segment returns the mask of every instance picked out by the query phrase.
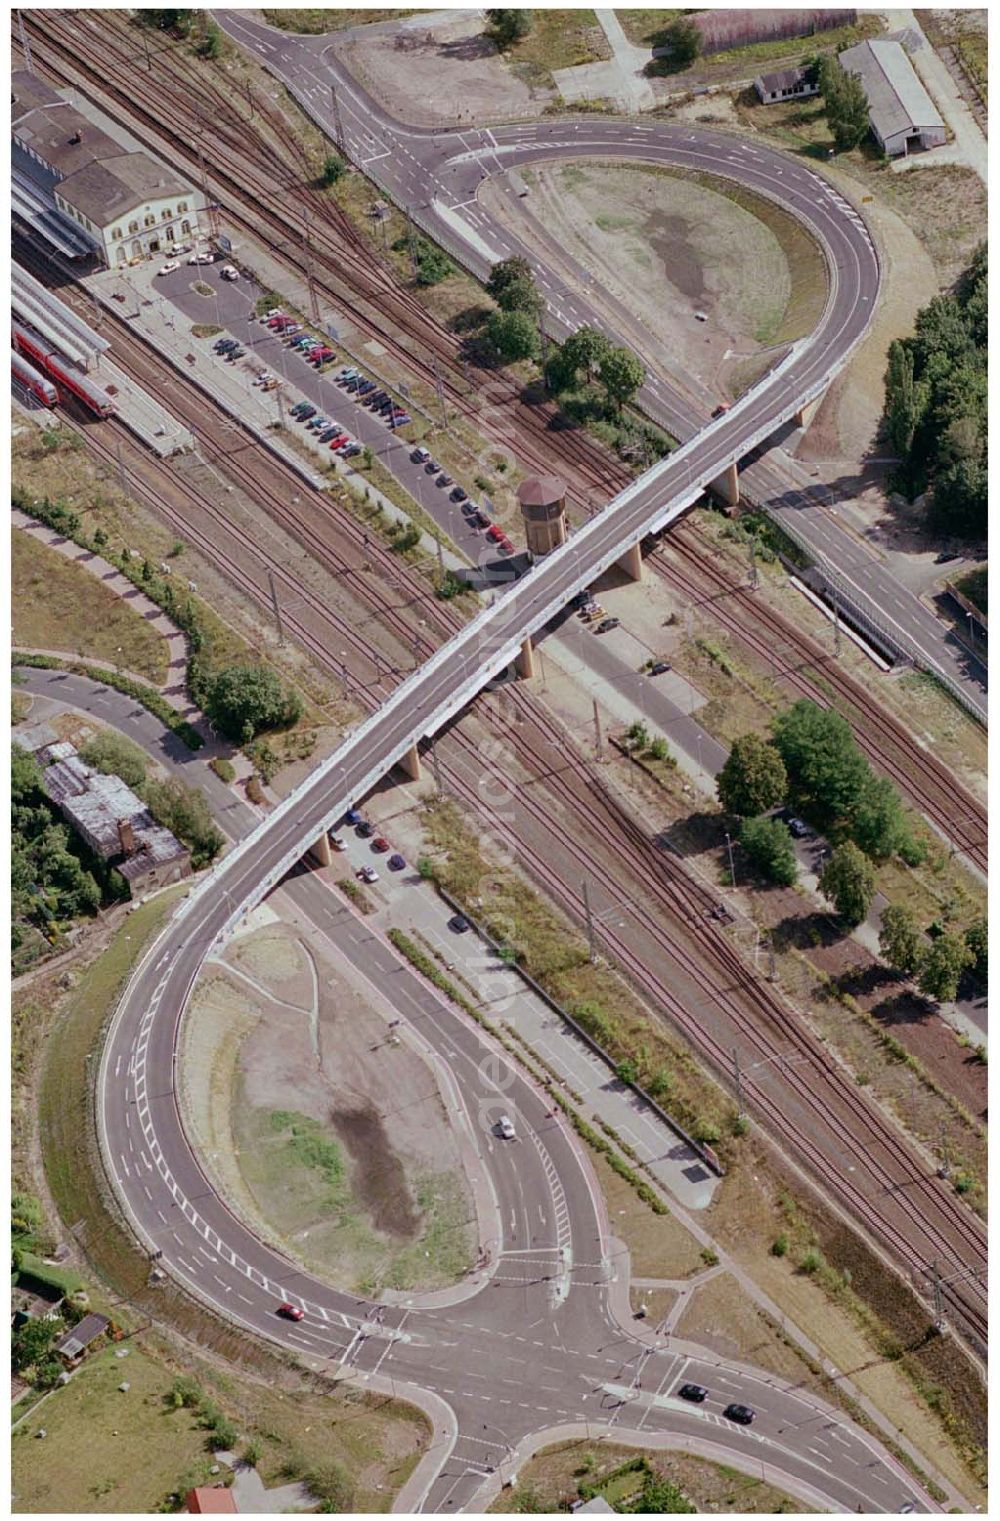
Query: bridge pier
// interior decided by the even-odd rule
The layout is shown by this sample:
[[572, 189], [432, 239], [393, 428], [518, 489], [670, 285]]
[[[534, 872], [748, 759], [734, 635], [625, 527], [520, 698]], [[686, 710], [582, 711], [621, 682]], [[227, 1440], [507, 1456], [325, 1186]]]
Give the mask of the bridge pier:
[[797, 429], [806, 429], [811, 423], [823, 398], [821, 395], [797, 411], [793, 416], [793, 423]]
[[524, 679], [531, 679], [535, 673], [533, 654], [533, 645], [529, 636], [522, 643], [520, 653], [515, 658], [515, 670], [518, 676]]
[[422, 774], [422, 767], [417, 745], [413, 744], [407, 752], [397, 762], [398, 766], [411, 781], [420, 781]]
[[331, 866], [333, 859], [333, 853], [327, 833], [324, 831], [309, 849], [308, 856], [320, 866]]
[[737, 466], [735, 462], [726, 469], [726, 471], [712, 482], [712, 490], [730, 507], [737, 507], [740, 501], [739, 482]]
[[640, 543], [632, 544], [617, 562], [617, 566], [631, 581], [640, 582], [643, 578], [643, 569]]

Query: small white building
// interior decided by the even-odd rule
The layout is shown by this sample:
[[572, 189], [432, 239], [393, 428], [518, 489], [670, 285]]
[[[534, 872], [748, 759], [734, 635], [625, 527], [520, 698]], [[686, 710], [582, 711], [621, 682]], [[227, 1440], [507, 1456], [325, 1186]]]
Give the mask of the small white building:
[[838, 54], [842, 69], [859, 77], [868, 97], [870, 129], [886, 156], [895, 157], [941, 145], [947, 140], [944, 122], [914, 70], [901, 43], [890, 39], [874, 39], [856, 45]]
[[818, 93], [818, 84], [808, 69], [796, 67], [763, 75], [756, 78], [754, 84], [759, 100], [766, 104], [814, 96]]

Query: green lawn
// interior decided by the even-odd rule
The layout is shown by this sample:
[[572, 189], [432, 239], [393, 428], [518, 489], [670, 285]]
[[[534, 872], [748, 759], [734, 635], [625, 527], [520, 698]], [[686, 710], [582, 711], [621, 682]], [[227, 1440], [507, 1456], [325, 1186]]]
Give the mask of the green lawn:
[[25, 648], [50, 649], [110, 662], [160, 685], [166, 678], [168, 665], [166, 640], [136, 611], [87, 570], [27, 533], [16, 528], [11, 537], [13, 630], [15, 644]]
[[678, 9], [625, 9], [616, 11], [616, 15], [629, 40], [636, 45], [651, 47], [657, 45], [658, 33], [672, 21], [683, 13]]
[[[134, 1346], [121, 1360], [110, 1347], [92, 1357], [66, 1386], [55, 1391], [25, 1419], [12, 1438], [12, 1504], [14, 1512], [154, 1512], [187, 1476], [191, 1485], [208, 1478], [209, 1457], [205, 1432], [197, 1428], [194, 1411], [170, 1409], [165, 1401], [173, 1381], [169, 1369]], [[40, 1427], [48, 1434], [43, 1441], [35, 1436]], [[125, 1380], [130, 1386], [126, 1394], [117, 1387]]]

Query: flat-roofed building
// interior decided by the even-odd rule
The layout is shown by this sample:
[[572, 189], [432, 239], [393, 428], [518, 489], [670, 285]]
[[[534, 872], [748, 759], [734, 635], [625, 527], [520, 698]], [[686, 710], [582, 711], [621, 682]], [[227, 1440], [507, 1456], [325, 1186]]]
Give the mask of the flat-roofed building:
[[868, 98], [870, 128], [879, 145], [890, 158], [942, 145], [947, 139], [944, 122], [915, 71], [901, 43], [893, 39], [874, 39], [856, 45], [838, 54], [841, 67], [859, 78]]

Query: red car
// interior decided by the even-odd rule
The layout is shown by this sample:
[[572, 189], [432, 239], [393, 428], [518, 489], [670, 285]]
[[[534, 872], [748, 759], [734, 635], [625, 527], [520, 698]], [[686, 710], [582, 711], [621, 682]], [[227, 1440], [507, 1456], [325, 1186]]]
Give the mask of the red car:
[[283, 1303], [278, 1307], [277, 1314], [280, 1316], [291, 1321], [298, 1322], [304, 1318], [304, 1310], [290, 1303]]
[[486, 531], [486, 536], [492, 541], [498, 543], [502, 541], [505, 536], [502, 529], [496, 524], [491, 524]]
[[349, 435], [345, 433], [337, 434], [330, 442], [329, 446], [331, 450], [336, 450], [349, 442]]
[[512, 542], [508, 537], [504, 536], [499, 540], [498, 545], [500, 553], [504, 555], [511, 555], [514, 551], [514, 546]]
[[386, 853], [390, 848], [389, 843], [385, 837], [379, 836], [372, 841], [372, 850], [378, 853]]

